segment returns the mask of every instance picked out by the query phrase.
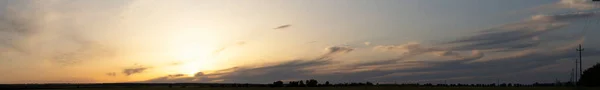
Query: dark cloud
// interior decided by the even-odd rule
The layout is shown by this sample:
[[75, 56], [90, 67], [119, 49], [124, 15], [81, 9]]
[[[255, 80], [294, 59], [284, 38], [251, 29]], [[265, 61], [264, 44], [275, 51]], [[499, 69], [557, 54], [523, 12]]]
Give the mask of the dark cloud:
[[272, 29], [283, 29], [291, 27], [291, 25], [289, 24], [285, 25], [279, 26], [275, 28]]
[[447, 56], [451, 57], [462, 58], [462, 57], [459, 53], [451, 51], [438, 51], [440, 52], [435, 52], [436, 55], [441, 56]]
[[331, 47], [325, 48], [325, 52], [326, 50], [325, 55], [324, 53], [321, 57], [317, 58], [318, 60], [325, 59], [329, 59], [336, 56], [336, 55], [348, 53], [354, 50], [353, 48], [346, 46], [333, 46]]
[[[334, 69], [330, 72], [327, 68], [345, 68], [349, 66], [328, 66], [333, 62], [329, 60], [293, 60], [266, 66], [253, 68], [245, 67], [239, 67], [222, 70], [214, 73], [205, 74], [201, 72], [193, 77], [189, 77], [173, 79], [153, 79], [146, 82], [216, 82], [257, 83], [267, 83], [278, 80], [308, 79], [311, 78], [321, 80], [325, 80], [337, 82], [367, 81], [386, 82], [426, 82], [448, 80], [458, 80], [470, 81], [494, 77], [512, 79], [525, 79], [528, 77], [513, 77], [509, 78], [505, 75], [529, 75], [535, 73], [528, 73], [539, 67], [544, 67], [548, 65], [555, 64], [558, 60], [575, 56], [577, 54], [559, 50], [557, 51], [536, 51], [532, 53], [523, 53], [523, 55], [518, 55], [492, 58], [484, 61], [480, 61], [485, 55], [479, 51], [471, 51], [471, 55], [461, 55], [463, 58], [455, 58], [439, 61], [431, 61], [427, 60], [410, 62], [386, 63], [375, 64], [367, 66], [343, 69]], [[584, 57], [600, 55], [600, 51], [595, 49], [591, 49]], [[508, 68], [506, 65], [510, 65]]]
[[259, 82], [261, 83], [265, 83], [273, 81], [294, 78], [304, 78], [309, 76], [317, 68], [312, 68], [330, 64], [333, 56], [351, 52], [353, 49], [349, 47], [339, 46], [334, 46], [326, 48], [326, 52], [318, 58], [309, 60], [290, 60], [283, 62], [277, 64], [260, 67], [237, 67], [221, 70], [208, 74], [200, 72], [191, 77], [180, 78], [176, 79], [165, 79], [169, 76], [161, 77], [145, 81], [143, 82], [171, 82], [175, 81], [180, 82], [216, 82], [214, 81], [223, 82], [248, 83], [255, 83]]
[[[399, 45], [382, 45], [373, 47], [378, 50], [401, 52], [401, 57], [394, 59], [384, 60], [380, 60], [372, 62], [356, 64], [355, 69], [371, 68], [380, 66], [391, 67], [389, 66], [411, 64], [424, 65], [428, 67], [417, 67], [409, 69], [404, 69], [385, 71], [377, 70], [364, 71], [371, 74], [365, 76], [378, 76], [372, 80], [382, 81], [395, 80], [411, 81], [438, 80], [461, 77], [466, 77], [462, 80], [494, 76], [505, 74], [510, 74], [518, 72], [529, 72], [533, 69], [550, 65], [561, 59], [571, 58], [577, 55], [571, 52], [575, 44], [582, 44], [583, 36], [577, 36], [582, 38], [582, 39], [572, 43], [556, 47], [545, 47], [555, 49], [537, 49], [541, 43], [549, 43], [553, 40], [540, 40], [546, 37], [540, 36], [551, 31], [557, 30], [568, 25], [567, 21], [585, 18], [585, 17], [598, 16], [594, 13], [575, 13], [571, 14], [552, 15], [542, 16], [535, 16], [528, 20], [519, 23], [506, 25], [500, 27], [484, 30], [476, 35], [461, 39], [444, 43], [445, 44], [433, 45], [439, 47], [424, 47], [420, 44], [416, 43], [411, 43]], [[452, 56], [456, 58], [452, 60], [430, 60], [404, 61], [412, 56], [431, 53], [440, 56]], [[497, 55], [484, 58], [484, 54], [480, 50], [488, 50], [512, 53], [512, 55], [501, 56]], [[466, 57], [456, 52], [472, 50], [472, 55]], [[589, 52], [590, 56], [598, 55], [597, 51], [594, 50]], [[420, 74], [412, 75], [406, 73], [418, 73], [423, 72]], [[438, 48], [441, 46], [450, 46], [452, 47]], [[381, 75], [370, 75], [376, 73]], [[507, 68], [506, 65], [512, 65]], [[570, 38], [562, 38], [566, 40]], [[570, 40], [574, 40], [572, 37]]]
[[186, 75], [184, 74], [172, 74], [174, 75], [169, 75], [169, 77], [181, 77]]
[[202, 72], [197, 72], [194, 76], [196, 77], [203, 76], [205, 74]]
[[186, 81], [184, 80], [189, 78], [184, 77], [187, 75], [183, 74], [171, 74], [173, 75], [169, 75], [165, 76], [152, 79], [144, 81], [147, 82], [162, 83], [167, 83], [182, 82], [188, 82], [190, 81]]
[[441, 45], [454, 44], [461, 44], [450, 49], [457, 50], [470, 50], [477, 49], [481, 50], [488, 49], [517, 49], [537, 46], [540, 43], [549, 41], [540, 41], [539, 38], [544, 39], [543, 34], [553, 31], [558, 30], [567, 26], [569, 21], [576, 20], [580, 20], [585, 18], [594, 17], [599, 17], [598, 12], [578, 12], [574, 13], [563, 14], [553, 15], [538, 15], [532, 16], [532, 18], [524, 21], [512, 24], [509, 24], [485, 30], [476, 35], [444, 43]]
[[144, 67], [138, 67], [136, 68], [128, 68], [123, 70], [122, 73], [128, 76], [135, 74], [142, 73], [146, 70], [150, 68]]
[[[450, 80], [461, 83], [482, 83], [481, 81], [490, 78], [519, 81], [516, 83], [532, 83], [540, 80], [532, 80], [532, 78], [539, 79], [555, 78], [564, 76], [568, 70], [550, 71], [548, 70], [570, 67], [572, 62], [565, 62], [561, 60], [570, 59], [578, 55], [573, 50], [578, 44], [582, 44], [585, 36], [581, 35], [568, 36], [566, 39], [561, 36], [555, 37], [546, 37], [545, 34], [568, 26], [570, 21], [588, 17], [599, 16], [595, 13], [578, 13], [554, 15], [535, 16], [522, 22], [514, 23], [501, 26], [490, 29], [483, 30], [471, 36], [439, 44], [430, 45], [430, 46], [419, 43], [411, 43], [395, 45], [380, 45], [372, 47], [375, 50], [398, 53], [398, 57], [389, 59], [379, 60], [371, 60], [363, 62], [351, 64], [336, 64], [332, 57], [351, 52], [355, 49], [347, 46], [335, 46], [326, 48], [324, 54], [314, 59], [298, 60], [290, 60], [276, 64], [259, 67], [238, 67], [226, 69], [211, 73], [204, 73], [200, 72], [196, 75], [174, 79], [155, 79], [147, 81], [149, 82], [169, 82], [173, 81], [182, 82], [226, 82], [249, 83], [267, 83], [278, 80], [314, 79], [331, 81], [336, 82], [360, 82], [364, 81], [385, 82], [437, 82], [445, 80]], [[600, 50], [593, 48], [587, 48], [583, 57], [600, 56]], [[542, 44], [554, 42], [554, 38], [562, 38], [561, 41], [575, 41], [561, 44], [555, 43], [551, 46], [545, 46]], [[414, 58], [425, 54], [430, 54], [435, 57], [421, 58]], [[516, 75], [522, 75], [525, 77], [510, 77]], [[487, 84], [490, 81], [482, 81]]]
[[176, 79], [170, 79], [173, 78], [171, 75], [148, 80], [143, 82], [213, 82], [217, 80], [220, 82], [241, 83], [266, 83], [271, 82], [277, 80], [281, 80], [293, 78], [304, 78], [308, 76], [313, 70], [306, 68], [312, 67], [329, 64], [329, 60], [293, 60], [291, 61], [287, 61], [279, 64], [261, 67], [254, 68], [246, 67], [240, 67], [223, 70], [214, 73], [206, 74], [202, 73], [204, 72], [199, 72], [193, 76]]

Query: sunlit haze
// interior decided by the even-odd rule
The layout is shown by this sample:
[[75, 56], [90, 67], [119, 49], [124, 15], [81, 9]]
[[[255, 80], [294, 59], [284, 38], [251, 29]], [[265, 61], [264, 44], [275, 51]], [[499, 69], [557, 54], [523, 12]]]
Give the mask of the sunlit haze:
[[600, 61], [600, 30], [600, 4], [585, 0], [0, 0], [0, 73], [0, 84], [37, 83], [104, 83], [127, 82], [148, 82], [152, 83], [175, 82], [270, 83], [277, 80], [297, 80], [316, 79], [337, 82], [357, 82], [368, 81], [382, 83], [398, 82], [433, 83], [447, 82], [458, 83], [485, 83], [498, 81], [520, 83], [568, 81], [577, 55], [575, 49], [581, 43], [585, 49], [583, 56], [584, 69]]

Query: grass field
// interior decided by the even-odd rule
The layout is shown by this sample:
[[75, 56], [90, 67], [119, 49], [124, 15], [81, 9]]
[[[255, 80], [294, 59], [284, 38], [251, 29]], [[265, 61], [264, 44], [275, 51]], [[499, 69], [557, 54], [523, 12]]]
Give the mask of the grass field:
[[[295, 87], [281, 88], [259, 87], [237, 88], [227, 87], [229, 88], [172, 88], [157, 87], [153, 88], [90, 88], [68, 89], [40, 89], [42, 90], [579, 90], [577, 89], [569, 87]], [[596, 87], [598, 88], [584, 88], [578, 89], [581, 90], [600, 90], [600, 88]]]

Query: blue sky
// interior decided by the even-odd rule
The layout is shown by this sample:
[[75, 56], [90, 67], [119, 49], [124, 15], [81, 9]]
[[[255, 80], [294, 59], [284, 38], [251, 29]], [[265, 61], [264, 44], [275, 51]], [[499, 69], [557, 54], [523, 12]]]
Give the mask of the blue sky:
[[[129, 1], [113, 0], [96, 1], [92, 0], [60, 0], [52, 1], [4, 0], [0, 5], [2, 42], [0, 46], [0, 72], [9, 72], [0, 78], [8, 78], [0, 83], [59, 83], [68, 82], [78, 83], [101, 82], [218, 82], [267, 83], [278, 80], [316, 79], [337, 82], [355, 82], [359, 81], [413, 83], [439, 83], [444, 80], [453, 83], [492, 83], [499, 79], [503, 82], [514, 83], [552, 82], [556, 80], [567, 81], [576, 55], [574, 47], [582, 42], [584, 47], [584, 67], [589, 67], [598, 61], [600, 44], [597, 35], [600, 22], [598, 11], [599, 4], [585, 0], [371, 0], [258, 0], [247, 1], [227, 0], [192, 0], [170, 1], [133, 0]], [[286, 28], [272, 29], [283, 25], [290, 25]]]

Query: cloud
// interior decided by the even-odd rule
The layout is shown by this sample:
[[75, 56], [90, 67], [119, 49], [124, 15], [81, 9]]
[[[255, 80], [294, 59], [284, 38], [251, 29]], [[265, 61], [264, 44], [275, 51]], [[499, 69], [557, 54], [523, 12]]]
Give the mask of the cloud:
[[97, 34], [91, 35], [87, 32], [97, 32], [108, 28], [97, 28], [89, 29], [93, 27], [112, 24], [111, 23], [114, 17], [106, 14], [120, 14], [119, 10], [84, 8], [89, 10], [94, 9], [93, 11], [83, 11], [72, 9], [64, 9], [67, 8], [82, 8], [78, 5], [85, 5], [95, 7], [99, 5], [89, 3], [94, 1], [88, 1], [64, 3], [60, 0], [53, 0], [51, 1], [15, 1], [8, 5], [0, 7], [0, 27], [0, 51], [15, 53], [16, 54], [6, 57], [2, 57], [3, 59], [18, 58], [21, 60], [46, 60], [61, 65], [70, 65], [89, 60], [107, 60], [114, 56], [113, 53], [117, 52], [112, 45], [110, 45], [99, 39], [100, 35]]
[[459, 58], [461, 58], [461, 55], [459, 53], [451, 51], [439, 51], [437, 52], [433, 52], [438, 56], [449, 56]]
[[448, 49], [460, 51], [463, 50], [471, 50], [475, 49], [482, 50], [501, 49], [502, 51], [517, 50], [529, 48], [537, 46], [541, 43], [551, 42], [551, 40], [540, 40], [545, 38], [552, 39], [557, 37], [553, 37], [543, 36], [543, 35], [552, 31], [559, 30], [569, 25], [571, 21], [584, 19], [590, 17], [599, 17], [598, 12], [575, 12], [577, 13], [572, 13], [552, 15], [536, 15], [532, 17], [521, 22], [510, 24], [505, 25], [484, 30], [478, 34], [464, 38], [447, 42], [441, 44], [439, 45], [444, 45], [453, 44], [453, 47], [448, 47]]
[[365, 42], [363, 43], [367, 46], [371, 45], [371, 42]]
[[150, 68], [144, 67], [138, 67], [136, 68], [128, 68], [123, 70], [122, 73], [128, 76], [135, 74], [142, 73], [146, 70]]
[[108, 76], [113, 76], [113, 77], [117, 75], [115, 72], [110, 72], [105, 74]]
[[347, 46], [333, 46], [331, 47], [325, 48], [325, 54], [324, 54], [320, 57], [316, 59], [329, 59], [336, 56], [337, 55], [348, 53], [354, 50], [355, 49]]
[[583, 19], [589, 17], [597, 17], [599, 12], [576, 12], [572, 13], [561, 14], [553, 15], [542, 15], [544, 14], [532, 16], [530, 20], [532, 22], [556, 22], [572, 20]]
[[182, 82], [186, 82], [185, 80], [187, 79], [185, 74], [171, 74], [173, 75], [169, 75], [161, 77], [155, 78], [148, 80], [144, 81], [146, 82], [161, 83], [173, 83], [177, 82], [181, 83]]
[[324, 50], [326, 50], [326, 54], [330, 54], [341, 53], [347, 53], [352, 51], [355, 49], [345, 46], [331, 46], [333, 47], [329, 47]]
[[181, 77], [186, 75], [184, 74], [176, 74], [172, 75], [169, 75], [169, 77]]
[[248, 44], [246, 42], [242, 41], [235, 43], [238, 45], [243, 45]]
[[[399, 81], [400, 83], [407, 82], [432, 82], [444, 80], [466, 80], [466, 82], [473, 82], [482, 78], [501, 77], [507, 80], [524, 79], [528, 77], [517, 77], [507, 78], [506, 75], [528, 75], [536, 73], [527, 73], [537, 68], [549, 67], [547, 65], [555, 64], [557, 60], [564, 58], [569, 58], [577, 54], [559, 50], [549, 51], [533, 51], [528, 54], [502, 58], [493, 58], [484, 62], [472, 62], [481, 59], [485, 56], [480, 50], [472, 50], [470, 55], [461, 55], [462, 58], [454, 58], [446, 60], [436, 61], [425, 60], [409, 62], [407, 61], [395, 63], [384, 63], [373, 65], [367, 67], [337, 66], [332, 66], [331, 60], [293, 60], [260, 67], [237, 67], [206, 74], [201, 72], [193, 77], [185, 77], [174, 79], [151, 79], [146, 82], [213, 82], [217, 81], [222, 82], [251, 83], [269, 83], [276, 80], [305, 79], [313, 78], [311, 79], [325, 80], [335, 82], [371, 81], [378, 82], [388, 82]], [[591, 48], [584, 57], [600, 55], [600, 51]], [[457, 52], [447, 52], [450, 53], [459, 53]], [[512, 65], [507, 68], [506, 65]]]
[[291, 25], [290, 24], [286, 24], [286, 25], [279, 26], [275, 28], [272, 29], [283, 29], [291, 27]]
[[208, 74], [201, 72], [196, 73], [194, 76], [190, 77], [181, 78], [173, 79], [168, 79], [170, 76], [160, 77], [148, 80], [141, 82], [212, 82], [216, 81], [221, 82], [249, 83], [266, 83], [271, 82], [277, 80], [282, 80], [292, 78], [305, 78], [311, 76], [311, 72], [315, 72], [316, 67], [327, 65], [331, 63], [331, 59], [335, 56], [344, 54], [353, 51], [354, 49], [349, 47], [343, 46], [333, 46], [325, 48], [325, 53], [322, 55], [314, 59], [302, 60], [288, 60], [280, 63], [258, 67], [253, 67], [249, 66], [243, 67], [237, 67], [226, 69], [216, 71]]
[[401, 53], [402, 55], [409, 56], [416, 55], [429, 52], [436, 51], [442, 51], [442, 49], [436, 48], [423, 47], [420, 43], [412, 42], [410, 43], [409, 43], [398, 45], [383, 45], [375, 46], [374, 49], [376, 50], [385, 51], [389, 51]]
[[[354, 70], [367, 70], [355, 73], [376, 73], [381, 75], [364, 75], [363, 78], [367, 76], [374, 76], [379, 77], [388, 75], [394, 73], [403, 73], [428, 72], [428, 73], [416, 75], [404, 75], [400, 77], [374, 78], [372, 79], [384, 81], [389, 80], [420, 81], [427, 80], [440, 80], [458, 77], [471, 77], [461, 79], [474, 79], [482, 77], [495, 76], [501, 74], [509, 74], [519, 72], [527, 72], [531, 69], [547, 66], [554, 63], [554, 61], [575, 56], [575, 53], [569, 53], [574, 45], [583, 43], [583, 39], [571, 38], [562, 38], [562, 40], [571, 40], [575, 39], [576, 41], [569, 44], [561, 45], [554, 47], [541, 47], [540, 43], [550, 43], [557, 37], [549, 37], [541, 36], [547, 33], [568, 26], [570, 21], [592, 17], [597, 17], [596, 12], [581, 12], [575, 13], [552, 15], [538, 15], [520, 22], [484, 30], [473, 36], [452, 41], [441, 44], [435, 44], [430, 47], [425, 47], [421, 44], [412, 42], [398, 45], [382, 45], [374, 47], [374, 49], [384, 51], [391, 51], [401, 53], [399, 58], [383, 60], [377, 60], [364, 63], [354, 64]], [[413, 56], [429, 53], [439, 56], [451, 56], [456, 58], [446, 60], [421, 60], [409, 61]], [[389, 69], [390, 71], [381, 70], [376, 68], [394, 67], [398, 65], [405, 65], [407, 64], [423, 65], [428, 67], [409, 67], [412, 69]], [[470, 56], [462, 56], [459, 52], [469, 50], [472, 52]], [[492, 56], [486, 57], [483, 51], [494, 51]], [[597, 55], [596, 51], [590, 51], [590, 56]], [[503, 67], [503, 65], [511, 65], [511, 67]], [[454, 71], [452, 72], [440, 72], [442, 71]], [[544, 48], [555, 48], [553, 49], [542, 49]], [[512, 55], [505, 53], [515, 53]], [[508, 55], [503, 57], [497, 56]], [[580, 35], [576, 37], [584, 37]], [[551, 40], [544, 40], [546, 38]]]
[[197, 72], [194, 76], [196, 77], [203, 76], [205, 74], [202, 72]]
[[542, 12], [554, 12], [562, 10], [573, 10], [582, 11], [591, 10], [599, 8], [599, 7], [595, 5], [595, 4], [599, 3], [591, 0], [561, 0], [559, 1], [554, 3], [538, 6], [529, 9], [526, 11]]
[[[462, 83], [490, 83], [485, 79], [494, 78], [506, 80], [512, 80], [519, 83], [532, 83], [538, 81], [533, 79], [549, 79], [553, 80], [557, 77], [568, 77], [561, 74], [569, 71], [546, 71], [549, 69], [553, 69], [570, 66], [562, 64], [561, 60], [570, 59], [577, 55], [573, 50], [578, 44], [584, 43], [584, 38], [583, 34], [579, 34], [568, 36], [551, 36], [547, 34], [553, 31], [563, 30], [574, 22], [580, 20], [590, 17], [598, 17], [597, 12], [579, 12], [575, 13], [550, 15], [536, 15], [516, 23], [511, 23], [483, 30], [466, 37], [437, 44], [426, 45], [422, 43], [412, 42], [402, 44], [373, 46], [373, 50], [398, 53], [398, 57], [385, 59], [366, 59], [356, 63], [336, 63], [333, 57], [354, 51], [355, 48], [344, 46], [337, 46], [327, 47], [324, 54], [314, 59], [304, 59], [292, 60], [259, 67], [243, 66], [231, 68], [209, 73], [198, 72], [198, 75], [173, 79], [148, 80], [151, 82], [169, 82], [173, 81], [184, 82], [218, 82], [259, 83], [269, 83], [278, 80], [313, 79], [330, 81], [335, 82], [360, 82], [364, 81], [383, 82], [437, 82], [445, 80], [450, 80]], [[587, 48], [583, 57], [600, 56], [600, 50], [593, 48]], [[422, 58], [416, 56], [430, 54], [435, 57], [428, 57]], [[518, 74], [520, 77], [513, 77]]]
[[170, 79], [173, 77], [169, 76], [161, 77], [144, 81], [142, 82], [211, 82], [217, 80], [221, 82], [238, 83], [266, 83], [278, 80], [293, 78], [299, 78], [308, 77], [312, 70], [307, 68], [316, 66], [329, 64], [329, 60], [293, 60], [289, 61], [286, 61], [278, 64], [260, 67], [250, 68], [252, 67], [240, 67], [218, 71], [213, 73], [205, 74], [202, 72], [198, 72], [195, 76], [176, 79]]
[[229, 48], [230, 48], [236, 45], [239, 46], [242, 46], [247, 44], [247, 42], [245, 41], [239, 41], [235, 43], [235, 45], [229, 45], [223, 46], [219, 48], [218, 48], [212, 52], [213, 57], [214, 56], [218, 55], [222, 52], [228, 49]]
[[567, 8], [571, 9], [586, 10], [597, 8], [599, 7], [595, 7], [595, 3], [591, 0], [562, 0], [560, 1], [555, 4], [554, 5], [559, 8]]

